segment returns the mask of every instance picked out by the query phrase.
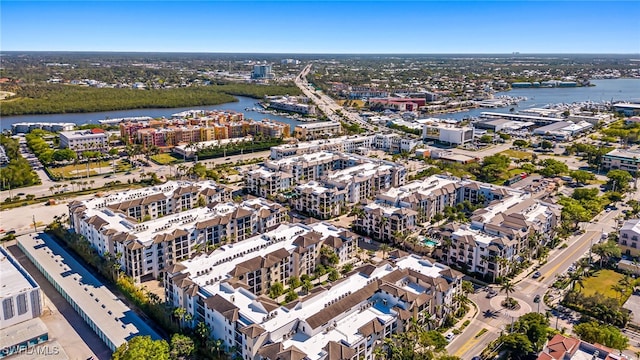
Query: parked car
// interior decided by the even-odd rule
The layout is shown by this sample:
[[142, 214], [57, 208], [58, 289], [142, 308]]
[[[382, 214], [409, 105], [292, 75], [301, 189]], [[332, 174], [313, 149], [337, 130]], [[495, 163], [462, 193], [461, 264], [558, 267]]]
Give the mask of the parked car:
[[447, 334], [446, 333], [445, 337], [448, 342], [451, 342], [454, 338], [455, 336], [456, 335], [451, 332]]
[[535, 273], [534, 271], [533, 278], [535, 279], [539, 278], [541, 275], [542, 274], [538, 271], [536, 271]]

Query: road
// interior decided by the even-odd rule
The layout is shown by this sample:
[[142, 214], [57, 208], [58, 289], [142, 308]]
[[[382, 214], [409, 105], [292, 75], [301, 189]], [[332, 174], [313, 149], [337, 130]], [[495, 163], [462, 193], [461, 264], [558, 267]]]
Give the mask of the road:
[[352, 123], [357, 124], [362, 128], [370, 132], [375, 131], [375, 126], [363, 120], [358, 113], [352, 112], [345, 109], [339, 105], [330, 97], [320, 91], [316, 90], [306, 81], [306, 77], [311, 70], [312, 64], [305, 66], [299, 75], [295, 79], [295, 83], [306, 96], [313, 101], [324, 114], [330, 119], [334, 121], [340, 121], [341, 119], [338, 110], [344, 117], [344, 119]]
[[[525, 313], [536, 311], [544, 312], [550, 309], [542, 302], [538, 304], [533, 301], [536, 295], [543, 296], [555, 281], [558, 275], [566, 272], [572, 264], [589, 252], [590, 247], [600, 241], [603, 232], [613, 232], [617, 227], [616, 222], [624, 207], [618, 205], [618, 210], [600, 213], [592, 222], [583, 225], [585, 233], [578, 236], [573, 236], [569, 239], [567, 248], [554, 250], [550, 253], [547, 263], [538, 270], [542, 275], [537, 279], [533, 279], [530, 275], [530, 271], [526, 271], [514, 280], [517, 284], [515, 292], [509, 295], [519, 301], [521, 309], [512, 311], [503, 309], [500, 304], [505, 297], [503, 294], [488, 299], [486, 289], [479, 289], [468, 297], [478, 306], [478, 314], [462, 334], [458, 335], [448, 346], [449, 353], [467, 360], [479, 355], [490, 342], [498, 338], [501, 332], [509, 327], [512, 322]], [[570, 329], [578, 318], [578, 314], [570, 314], [554, 317], [551, 322], [552, 327], [565, 328]], [[552, 290], [549, 294], [552, 300], [558, 299], [562, 295]], [[480, 337], [475, 336], [484, 328], [488, 330]], [[640, 197], [636, 192], [632, 197]]]
[[[111, 174], [104, 174], [87, 178], [79, 179], [75, 181], [95, 181], [90, 186], [93, 188], [98, 188], [103, 186], [108, 182], [112, 182], [118, 180], [125, 184], [129, 180], [139, 180], [141, 173], [156, 173], [159, 177], [173, 175], [175, 176], [177, 169], [177, 165], [158, 165], [149, 161], [150, 167], [140, 167], [131, 171], [130, 174], [121, 173]], [[68, 190], [73, 189], [69, 181], [53, 182], [45, 175], [41, 175], [46, 177], [42, 184], [24, 188], [15, 189], [11, 191], [11, 195], [24, 194], [22, 195], [32, 194], [38, 197], [48, 196], [52, 194], [50, 188], [57, 184], [68, 184]], [[259, 158], [268, 158], [270, 155], [270, 151], [262, 151], [260, 152], [250, 153], [206, 160], [198, 161], [209, 166], [217, 165], [225, 163], [234, 163], [240, 160], [244, 161]], [[10, 191], [2, 191], [0, 194], [0, 201], [10, 196]], [[186, 163], [189, 168], [194, 164]]]

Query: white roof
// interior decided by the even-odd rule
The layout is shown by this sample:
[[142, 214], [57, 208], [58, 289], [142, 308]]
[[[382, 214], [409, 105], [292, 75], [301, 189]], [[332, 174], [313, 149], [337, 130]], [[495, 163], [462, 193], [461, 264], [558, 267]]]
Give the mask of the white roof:
[[132, 337], [138, 335], [150, 335], [153, 340], [162, 338], [153, 330], [115, 295], [109, 290], [87, 269], [82, 266], [71, 256], [46, 234], [40, 234], [36, 237], [30, 234], [18, 237], [18, 245], [32, 261], [37, 262], [42, 269], [48, 274], [50, 281], [58, 284], [78, 306], [101, 330], [110, 341], [117, 347]]
[[300, 124], [296, 125], [296, 127], [308, 129], [328, 128], [333, 127], [337, 127], [341, 126], [340, 123], [331, 121], [326, 121], [328, 122], [316, 122], [312, 123]]
[[0, 293], [0, 299], [12, 296], [22, 292], [37, 288], [39, 288], [39, 286], [27, 271], [19, 264], [15, 258], [2, 247], [0, 247], [0, 278], [1, 282]]

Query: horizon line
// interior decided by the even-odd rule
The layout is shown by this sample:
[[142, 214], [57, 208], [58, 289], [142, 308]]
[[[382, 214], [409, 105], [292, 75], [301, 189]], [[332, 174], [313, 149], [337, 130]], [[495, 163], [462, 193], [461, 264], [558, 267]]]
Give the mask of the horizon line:
[[609, 52], [605, 53], [591, 52], [573, 52], [569, 53], [549, 52], [522, 52], [518, 51], [510, 52], [489, 52], [485, 53], [475, 52], [434, 52], [430, 53], [424, 52], [405, 52], [363, 52], [359, 53], [355, 52], [280, 52], [235, 52], [223, 51], [217, 52], [195, 51], [139, 51], [117, 50], [0, 50], [0, 55], [7, 53], [118, 53], [141, 54], [238, 54], [265, 55], [364, 55], [627, 55], [640, 56], [640, 52]]

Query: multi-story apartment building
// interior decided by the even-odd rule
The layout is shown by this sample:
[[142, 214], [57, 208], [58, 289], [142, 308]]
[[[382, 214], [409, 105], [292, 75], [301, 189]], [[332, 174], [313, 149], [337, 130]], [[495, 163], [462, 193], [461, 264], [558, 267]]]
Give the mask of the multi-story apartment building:
[[626, 170], [632, 174], [636, 174], [640, 169], [640, 151], [627, 150], [621, 149], [615, 149], [610, 152], [604, 155], [602, 159], [602, 168], [608, 170], [618, 169], [622, 170]]
[[399, 188], [393, 188], [378, 195], [375, 202], [364, 206], [363, 211], [356, 219], [355, 229], [376, 239], [393, 242], [417, 230], [417, 224], [429, 222], [437, 214], [442, 214], [446, 207], [454, 206], [465, 201], [484, 206], [472, 213], [470, 226], [455, 224], [447, 227], [441, 232], [442, 236], [451, 239], [453, 245], [436, 251], [436, 255], [444, 262], [493, 279], [504, 275], [512, 269], [508, 266], [501, 266], [500, 258], [513, 262], [517, 256], [528, 256], [552, 237], [560, 218], [560, 207], [534, 198], [526, 192], [479, 182], [439, 176], [433, 176], [423, 180], [413, 182]]
[[342, 134], [342, 128], [340, 122], [326, 121], [328, 122], [321, 122], [301, 124], [296, 125], [294, 129], [294, 136], [299, 139], [304, 140], [308, 140], [323, 139], [332, 137]]
[[327, 139], [306, 141], [302, 141], [294, 144], [285, 144], [272, 147], [270, 157], [274, 160], [278, 160], [286, 157], [314, 153], [320, 151], [331, 151], [353, 153], [364, 155], [371, 150], [382, 150], [387, 152], [396, 153], [403, 151], [410, 151], [419, 145], [419, 141], [414, 139], [404, 138], [397, 134], [380, 134], [365, 136], [357, 135], [345, 136]]
[[344, 209], [345, 205], [345, 191], [332, 187], [327, 187], [315, 181], [311, 181], [296, 186], [293, 191], [292, 204], [292, 208], [299, 212], [308, 214], [313, 217], [320, 219], [328, 219], [334, 217], [339, 216]]
[[96, 128], [89, 130], [67, 131], [63, 131], [59, 133], [60, 137], [60, 148], [68, 148], [77, 152], [88, 151], [101, 151], [106, 149], [108, 142], [108, 135], [104, 130]]
[[188, 118], [180, 118], [168, 120], [156, 121], [127, 122], [120, 124], [120, 135], [128, 142], [141, 144], [146, 147], [155, 146], [160, 147], [171, 146], [234, 138], [242, 138], [248, 136], [261, 137], [282, 138], [290, 136], [290, 125], [274, 121], [262, 121], [244, 120], [231, 114], [223, 113], [207, 116]]
[[[310, 199], [306, 197], [322, 193], [340, 204], [331, 204], [337, 209], [344, 205], [358, 202], [363, 199], [373, 197], [377, 191], [404, 184], [406, 177], [406, 169], [401, 165], [386, 161], [378, 160], [356, 155], [333, 152], [320, 151], [315, 153], [268, 161], [261, 168], [248, 172], [245, 179], [248, 192], [262, 197], [273, 196], [280, 192], [292, 190], [299, 196], [293, 198], [294, 206], [300, 207], [304, 205], [295, 205], [296, 199], [306, 203]], [[304, 186], [295, 191], [296, 186], [308, 181], [315, 181], [314, 185]], [[317, 208], [311, 208], [307, 212], [319, 212]], [[320, 191], [320, 186], [327, 189]], [[302, 190], [307, 191], [303, 197]]]
[[[272, 281], [286, 282], [287, 276], [300, 275], [311, 272], [314, 264], [318, 264], [318, 248], [322, 246], [344, 246], [346, 240], [354, 244], [354, 236], [346, 231], [321, 222], [310, 225], [282, 225], [277, 229], [233, 246], [226, 246], [211, 253], [174, 265], [165, 277], [167, 300], [174, 306], [180, 306], [193, 316], [193, 324], [203, 320], [212, 330], [212, 337], [222, 340], [226, 347], [235, 349], [237, 357], [251, 360], [292, 358], [299, 359], [373, 359], [373, 350], [394, 334], [402, 332], [412, 318], [424, 326], [430, 326], [428, 319], [435, 320], [436, 326], [447, 313], [456, 310], [455, 296], [461, 292], [462, 275], [446, 266], [412, 255], [395, 259], [393, 263], [384, 262], [380, 266], [366, 265], [353, 271], [329, 288], [318, 286], [303, 297], [283, 306], [262, 294]], [[247, 259], [253, 253], [255, 257]]]
[[638, 256], [640, 253], [640, 219], [633, 219], [631, 220], [627, 220], [622, 226], [619, 231], [618, 244], [620, 246], [623, 253], [629, 256]]
[[471, 225], [452, 224], [446, 225], [440, 235], [451, 240], [451, 245], [443, 247], [442, 252], [439, 257], [445, 263], [456, 266], [469, 272], [484, 276], [488, 280], [494, 281], [499, 277], [503, 277], [513, 270], [513, 264], [520, 258], [529, 258], [543, 245], [554, 236], [556, 226], [560, 220], [561, 210], [559, 206], [533, 198], [527, 193], [513, 191], [502, 199], [493, 201], [487, 206], [477, 210], [471, 215]]
[[268, 106], [273, 109], [285, 111], [298, 113], [308, 115], [314, 115], [316, 112], [315, 106], [313, 104], [309, 103], [309, 99], [305, 97], [289, 97], [286, 96], [282, 97], [273, 97], [269, 98]]
[[[186, 186], [182, 183], [175, 183], [161, 188], [144, 189], [147, 191], [130, 192], [112, 197], [71, 203], [69, 207], [72, 227], [76, 233], [83, 235], [102, 256], [107, 252], [114, 255], [119, 254], [118, 259], [124, 271], [136, 280], [140, 280], [144, 276], [157, 277], [170, 265], [179, 260], [188, 258], [205, 246], [244, 240], [254, 234], [262, 232], [286, 220], [286, 208], [262, 199], [251, 199], [238, 204], [228, 202], [227, 196], [218, 193], [215, 184], [207, 183], [190, 184]], [[207, 207], [197, 207], [206, 203]]]

